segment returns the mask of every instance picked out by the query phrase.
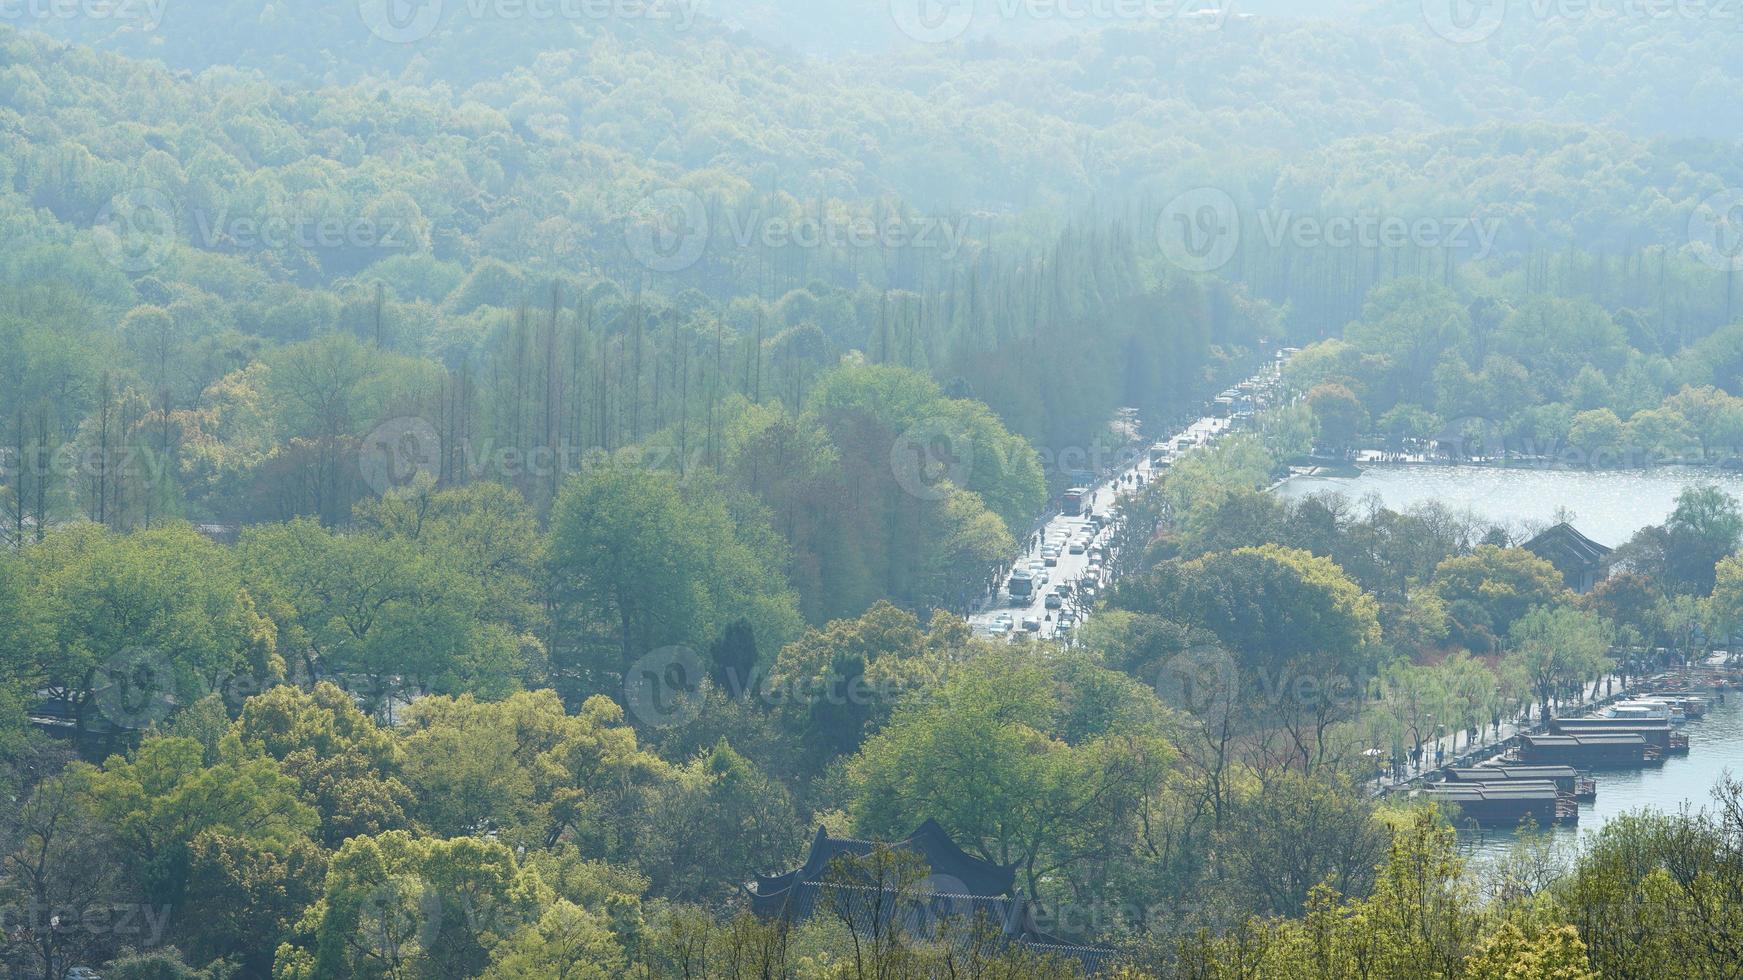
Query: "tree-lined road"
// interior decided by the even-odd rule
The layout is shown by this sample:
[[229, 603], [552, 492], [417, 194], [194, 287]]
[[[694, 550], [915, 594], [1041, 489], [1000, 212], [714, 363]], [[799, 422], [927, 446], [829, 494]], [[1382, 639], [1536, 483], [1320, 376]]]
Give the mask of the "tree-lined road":
[[[1043, 638], [1058, 636], [1060, 613], [1074, 613], [1079, 623], [1093, 603], [1077, 602], [1080, 588], [1089, 585], [1099, 590], [1107, 584], [1106, 562], [1093, 558], [1094, 546], [1110, 541], [1120, 498], [1149, 486], [1166, 468], [1154, 466], [1147, 447], [1131, 461], [1092, 486], [1081, 515], [1054, 514], [1037, 533], [1022, 542], [1024, 548], [1011, 565], [1015, 569], [1025, 568], [1031, 561], [1042, 560], [1044, 549], [1056, 543], [1060, 549], [1056, 567], [1042, 568], [1049, 578], [1037, 587], [1026, 604], [1011, 598], [1009, 574], [1002, 577], [996, 593], [985, 598], [980, 608], [968, 621], [978, 634], [1009, 637], [1024, 632], [1024, 620], [1039, 620], [1040, 629], [1026, 631]], [[1190, 443], [1193, 451], [1209, 445], [1232, 430], [1235, 420], [1206, 414], [1160, 443], [1169, 447], [1171, 457], [1179, 455], [1182, 443]], [[1273, 360], [1242, 384], [1261, 389], [1274, 385], [1280, 377], [1282, 360]], [[1044, 604], [1060, 583], [1071, 583], [1072, 595], [1064, 598], [1062, 609], [1049, 611]], [[1087, 538], [1092, 542], [1081, 554], [1071, 554], [1070, 542]], [[1103, 530], [1095, 534], [1091, 515], [1101, 517]], [[1090, 575], [1092, 565], [1102, 570]]]

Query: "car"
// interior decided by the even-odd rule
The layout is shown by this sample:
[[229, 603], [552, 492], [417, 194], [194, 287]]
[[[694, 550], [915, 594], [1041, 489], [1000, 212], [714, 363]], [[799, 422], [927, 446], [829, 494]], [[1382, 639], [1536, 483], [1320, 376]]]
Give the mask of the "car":
[[1057, 552], [1049, 552], [1043, 558], [1044, 567], [1056, 567], [1059, 563], [1060, 557]]
[[1055, 594], [1062, 596], [1069, 596], [1073, 590], [1073, 584], [1070, 582], [1062, 582], [1055, 586]]
[[1056, 626], [1056, 632], [1060, 634], [1069, 634], [1075, 629], [1075, 621], [1062, 616]]
[[1087, 549], [1083, 541], [1073, 541], [1068, 550], [1070, 555], [1082, 555], [1086, 553]]
[[1039, 618], [1031, 617], [1026, 617], [1022, 622], [1022, 627], [1025, 632], [1034, 633], [1040, 632], [1042, 627], [1042, 622]]
[[1058, 610], [1063, 608], [1063, 597], [1056, 593], [1045, 596], [1044, 605], [1047, 610]]

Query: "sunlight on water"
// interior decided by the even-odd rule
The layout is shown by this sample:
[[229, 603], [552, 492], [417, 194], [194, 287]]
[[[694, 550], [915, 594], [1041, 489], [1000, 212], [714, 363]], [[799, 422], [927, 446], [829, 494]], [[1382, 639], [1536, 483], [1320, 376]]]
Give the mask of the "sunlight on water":
[[1511, 469], [1471, 466], [1380, 466], [1367, 468], [1356, 478], [1301, 476], [1287, 482], [1277, 491], [1288, 500], [1337, 491], [1356, 500], [1374, 494], [1395, 511], [1438, 499], [1458, 511], [1468, 511], [1505, 525], [1552, 523], [1559, 508], [1572, 512], [1575, 527], [1596, 541], [1613, 547], [1624, 543], [1640, 528], [1662, 522], [1674, 509], [1676, 497], [1686, 486], [1716, 482], [1734, 496], [1743, 498], [1743, 475], [1686, 467], [1604, 472], [1523, 468]]
[[[1687, 486], [1713, 481], [1743, 499], [1743, 476], [1684, 467], [1602, 473], [1465, 466], [1385, 466], [1368, 468], [1357, 478], [1298, 477], [1281, 486], [1279, 493], [1290, 500], [1335, 490], [1357, 500], [1375, 494], [1386, 506], [1399, 510], [1435, 500], [1509, 526], [1552, 521], [1560, 507], [1572, 512], [1576, 528], [1610, 547], [1623, 544], [1640, 528], [1662, 522], [1674, 509], [1676, 496]], [[1691, 754], [1668, 759], [1662, 769], [1598, 772], [1598, 802], [1581, 806], [1580, 827], [1558, 829], [1556, 833], [1569, 841], [1595, 832], [1614, 816], [1644, 808], [1673, 813], [1685, 805], [1698, 809], [1708, 803], [1711, 787], [1728, 770], [1743, 774], [1743, 693], [1733, 692], [1724, 704], [1715, 704], [1705, 720], [1689, 723]], [[1510, 832], [1492, 830], [1470, 834], [1473, 853], [1480, 858], [1500, 854], [1514, 837]]]
[[[1644, 810], [1673, 813], [1685, 806], [1697, 811], [1708, 804], [1712, 787], [1727, 771], [1743, 775], [1743, 693], [1732, 691], [1723, 704], [1714, 704], [1704, 719], [1688, 723], [1690, 754], [1668, 758], [1662, 768], [1595, 772], [1598, 799], [1592, 804], [1581, 804], [1579, 827], [1559, 828], [1555, 832], [1564, 839], [1583, 838], [1598, 831], [1609, 820], [1622, 814]], [[1503, 852], [1514, 837], [1511, 832], [1490, 830], [1468, 835], [1476, 857], [1490, 857]]]

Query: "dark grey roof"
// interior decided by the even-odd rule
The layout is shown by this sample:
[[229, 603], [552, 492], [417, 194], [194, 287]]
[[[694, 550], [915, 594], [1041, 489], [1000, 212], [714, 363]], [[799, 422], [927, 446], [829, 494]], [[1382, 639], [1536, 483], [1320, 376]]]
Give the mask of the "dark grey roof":
[[1607, 561], [1614, 550], [1585, 536], [1564, 521], [1548, 529], [1527, 542], [1523, 547], [1560, 568], [1600, 566]]
[[[833, 836], [820, 826], [804, 865], [776, 875], [760, 875], [745, 887], [755, 915], [797, 924], [818, 915], [848, 922], [867, 930], [880, 923], [899, 926], [904, 933], [926, 939], [963, 943], [989, 934], [1000, 943], [1075, 962], [1090, 976], [1111, 968], [1121, 956], [1114, 948], [1069, 945], [1037, 929], [1034, 907], [1014, 890], [1015, 866], [1002, 866], [968, 855], [937, 822], [928, 819], [905, 840], [888, 844]], [[911, 887], [898, 890], [872, 882], [831, 879], [830, 864], [842, 858], [865, 858], [883, 847], [922, 857], [932, 874]]]
[[1513, 780], [1551, 780], [1572, 779], [1577, 777], [1577, 771], [1571, 766], [1537, 765], [1538, 766], [1520, 765], [1516, 766], [1493, 766], [1460, 768], [1452, 767], [1443, 770], [1449, 782], [1491, 782]]
[[[930, 819], [922, 823], [907, 839], [887, 845], [893, 849], [914, 853], [925, 861], [933, 875], [953, 883], [949, 891], [990, 896], [1010, 894], [1014, 886], [1015, 867], [997, 865], [965, 853], [940, 825]], [[831, 862], [840, 857], [865, 857], [881, 846], [875, 842], [830, 836], [826, 828], [819, 826], [806, 862], [800, 868], [777, 875], [758, 876], [751, 891], [754, 898], [765, 899], [765, 909], [772, 911], [766, 900], [777, 900], [782, 893], [797, 884], [824, 880]]]

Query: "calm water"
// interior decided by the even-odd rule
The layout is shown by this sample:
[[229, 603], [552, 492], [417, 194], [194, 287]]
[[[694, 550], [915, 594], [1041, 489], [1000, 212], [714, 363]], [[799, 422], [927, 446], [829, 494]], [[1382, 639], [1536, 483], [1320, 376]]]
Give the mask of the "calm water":
[[[1376, 466], [1354, 478], [1296, 477], [1277, 490], [1289, 499], [1335, 490], [1356, 499], [1376, 494], [1386, 506], [1399, 510], [1434, 500], [1509, 526], [1552, 522], [1559, 508], [1572, 512], [1576, 528], [1610, 547], [1620, 545], [1642, 527], [1663, 522], [1674, 508], [1676, 496], [1689, 485], [1715, 481], [1733, 495], [1743, 499], [1743, 476], [1689, 468], [1604, 472], [1492, 468], [1469, 466]], [[1555, 833], [1570, 841], [1595, 831], [1615, 815], [1643, 809], [1676, 812], [1685, 805], [1698, 809], [1708, 804], [1711, 787], [1727, 769], [1743, 776], [1743, 692], [1730, 692], [1724, 704], [1714, 704], [1705, 719], [1688, 724], [1691, 754], [1668, 759], [1662, 768], [1598, 773], [1597, 803], [1582, 805], [1579, 828], [1560, 828]], [[1487, 831], [1469, 837], [1478, 858], [1500, 854], [1513, 837], [1507, 832]]]
[[[1685, 729], [1690, 739], [1690, 754], [1668, 758], [1662, 768], [1595, 772], [1597, 795], [1596, 803], [1582, 804], [1578, 828], [1557, 828], [1558, 836], [1571, 840], [1595, 832], [1616, 815], [1645, 810], [1675, 813], [1685, 804], [1697, 811], [1710, 803], [1710, 790], [1726, 771], [1743, 775], [1743, 692], [1728, 691], [1725, 704], [1713, 704], [1704, 720], [1690, 722]], [[1504, 851], [1513, 834], [1491, 830], [1471, 833], [1472, 850], [1480, 857], [1492, 856]]]
[[1417, 465], [1368, 467], [1356, 478], [1297, 477], [1280, 486], [1278, 493], [1291, 499], [1334, 490], [1358, 500], [1373, 493], [1395, 511], [1434, 500], [1505, 525], [1552, 524], [1559, 508], [1572, 512], [1574, 525], [1589, 537], [1612, 547], [1625, 543], [1639, 528], [1660, 523], [1674, 510], [1676, 496], [1687, 486], [1714, 481], [1738, 498], [1743, 498], [1743, 475], [1678, 466], [1645, 470], [1595, 472], [1576, 470]]

